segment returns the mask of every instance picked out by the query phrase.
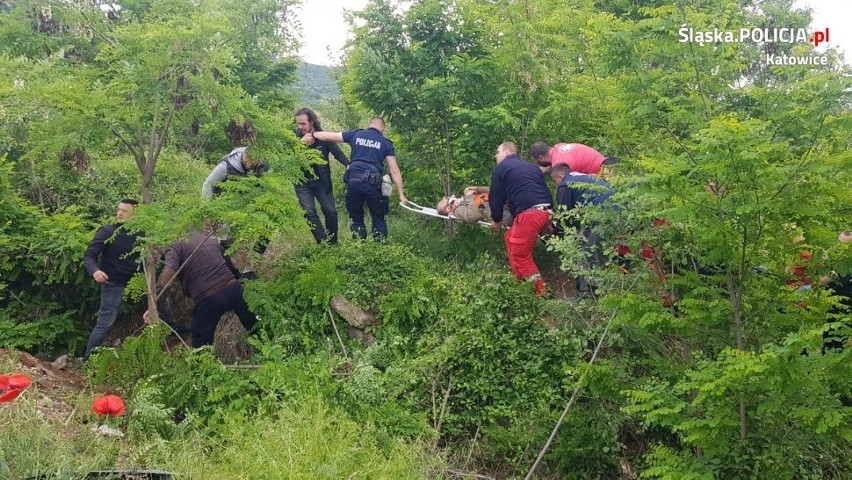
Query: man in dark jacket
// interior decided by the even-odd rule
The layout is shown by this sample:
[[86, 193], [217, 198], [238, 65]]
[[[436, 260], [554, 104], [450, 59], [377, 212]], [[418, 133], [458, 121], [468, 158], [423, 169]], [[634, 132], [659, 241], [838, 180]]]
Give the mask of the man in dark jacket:
[[517, 146], [511, 142], [506, 142], [498, 146], [495, 157], [497, 165], [493, 171], [489, 193], [489, 203], [492, 221], [492, 230], [500, 232], [504, 205], [508, 204], [510, 211], [514, 218], [511, 228], [503, 236], [512, 273], [519, 279], [534, 282], [536, 295], [545, 296], [547, 291], [544, 281], [533, 258], [533, 250], [539, 235], [550, 228], [552, 196], [538, 167], [522, 159], [517, 152]]
[[[162, 290], [177, 273], [184, 294], [194, 302], [191, 327], [193, 347], [198, 347], [213, 343], [215, 330], [222, 315], [228, 311], [234, 311], [248, 332], [256, 324], [257, 318], [250, 310], [244, 299], [242, 286], [237, 279], [239, 275], [230, 262], [224, 255], [224, 249], [216, 239], [200, 233], [196, 233], [186, 241], [178, 241], [171, 244], [165, 255], [165, 267], [158, 278], [158, 285]], [[147, 311], [143, 317], [149, 316]]]
[[101, 345], [107, 333], [117, 318], [121, 304], [124, 290], [129, 280], [139, 269], [139, 254], [133, 251], [136, 241], [136, 236], [128, 232], [121, 224], [133, 216], [138, 201], [123, 198], [118, 205], [116, 215], [118, 222], [100, 227], [96, 232], [84, 255], [84, 264], [88, 273], [100, 286], [100, 305], [96, 324], [88, 339], [84, 358], [88, 358], [93, 349]]
[[[118, 316], [125, 288], [129, 280], [140, 268], [139, 253], [133, 251], [136, 246], [137, 235], [130, 234], [121, 224], [134, 215], [137, 201], [130, 199], [122, 199], [118, 205], [116, 216], [119, 223], [102, 226], [97, 230], [84, 255], [84, 266], [95, 281], [101, 284], [101, 300], [96, 325], [89, 338], [84, 356], [87, 360], [95, 347], [101, 346], [106, 335]], [[166, 297], [162, 297], [158, 302], [160, 317], [172, 330], [179, 334], [184, 333], [185, 329], [175, 323], [172, 308]]]
[[[312, 169], [305, 172], [305, 180], [295, 185], [295, 191], [301, 207], [306, 213], [305, 215], [317, 244], [328, 238], [329, 244], [336, 244], [338, 232], [338, 217], [334, 201], [329, 160], [329, 154], [333, 155], [336, 160], [346, 167], [349, 165], [349, 160], [336, 143], [316, 140], [309, 147], [318, 150], [324, 162], [312, 165]], [[295, 112], [295, 120], [298, 127], [293, 131], [299, 139], [310, 133], [321, 131], [321, 125], [315, 112], [307, 108], [303, 108]], [[315, 200], [319, 202], [325, 221], [325, 229], [317, 213]], [[326, 238], [326, 229], [329, 234]]]
[[[607, 181], [594, 175], [573, 172], [567, 163], [560, 163], [553, 166], [550, 173], [551, 177], [557, 186], [557, 205], [565, 208], [567, 212], [584, 205], [602, 205], [615, 193]], [[579, 296], [592, 295], [597, 286], [594, 281], [587, 276], [592, 269], [602, 267], [604, 263], [604, 258], [601, 251], [601, 241], [599, 233], [590, 225], [586, 225], [583, 229], [579, 231], [580, 246], [583, 252], [583, 259], [581, 263], [582, 270], [577, 276], [577, 291]], [[582, 227], [578, 221], [573, 220], [570, 225], [578, 230]]]
[[561, 163], [553, 167], [550, 174], [557, 186], [557, 204], [565, 206], [568, 211], [585, 204], [600, 205], [609, 199], [615, 192], [606, 180], [598, 176], [573, 172], [567, 164]]

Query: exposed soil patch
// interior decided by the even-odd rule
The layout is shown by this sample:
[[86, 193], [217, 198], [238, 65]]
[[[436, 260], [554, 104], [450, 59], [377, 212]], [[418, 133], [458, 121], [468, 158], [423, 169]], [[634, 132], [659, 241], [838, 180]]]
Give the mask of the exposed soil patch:
[[38, 409], [41, 414], [48, 418], [56, 419], [65, 422], [74, 414], [76, 407], [75, 403], [80, 396], [88, 387], [86, 380], [80, 373], [77, 366], [67, 364], [63, 367], [61, 361], [54, 365], [49, 362], [39, 359], [25, 352], [11, 351], [0, 348], [0, 365], [14, 364], [14, 371], [0, 372], [6, 374], [21, 373], [30, 377], [33, 383], [23, 395], [38, 395]]

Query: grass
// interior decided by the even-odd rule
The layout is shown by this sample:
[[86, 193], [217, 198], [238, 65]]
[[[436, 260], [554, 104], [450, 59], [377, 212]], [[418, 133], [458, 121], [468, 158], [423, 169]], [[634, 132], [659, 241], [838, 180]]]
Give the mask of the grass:
[[113, 463], [120, 449], [120, 444], [113, 439], [96, 436], [89, 431], [89, 426], [76, 420], [65, 426], [59, 419], [48, 417], [39, 411], [38, 402], [46, 400], [40, 396], [36, 388], [31, 387], [13, 403], [0, 407], [0, 420], [4, 424], [0, 430], [0, 478], [27, 478], [45, 476], [52, 478], [78, 478], [83, 474], [102, 465]]
[[235, 421], [224, 426], [219, 442], [199, 437], [194, 441], [181, 441], [183, 448], [175, 449], [165, 445], [149, 453], [162, 456], [164, 466], [186, 478], [225, 479], [329, 478], [392, 479], [424, 478], [430, 469], [438, 466], [435, 461], [426, 459], [424, 447], [416, 443], [407, 444], [386, 439], [380, 443], [375, 432], [369, 425], [359, 425], [317, 397], [301, 404], [284, 406], [276, 418]]
[[276, 416], [267, 418], [236, 418], [217, 428], [217, 434], [199, 430], [183, 430], [172, 439], [166, 440], [154, 434], [130, 431], [124, 438], [98, 436], [90, 431], [89, 414], [78, 414], [66, 425], [40, 414], [37, 407], [38, 391], [28, 391], [26, 395], [0, 412], [4, 424], [0, 432], [0, 478], [26, 478], [44, 476], [51, 478], [79, 478], [94, 470], [130, 470], [147, 469], [168, 471], [183, 479], [265, 479], [298, 478], [408, 479], [430, 477], [442, 468], [441, 460], [426, 455], [426, 447], [418, 442], [405, 443], [382, 436], [368, 424], [362, 425], [348, 418], [345, 412], [328, 404], [317, 395], [297, 404], [283, 406]]

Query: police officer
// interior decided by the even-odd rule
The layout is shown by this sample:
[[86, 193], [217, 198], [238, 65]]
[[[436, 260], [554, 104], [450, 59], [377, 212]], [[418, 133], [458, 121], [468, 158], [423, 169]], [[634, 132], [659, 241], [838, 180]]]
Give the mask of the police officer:
[[394, 147], [391, 141], [384, 136], [385, 122], [381, 117], [376, 116], [371, 119], [366, 129], [341, 132], [333, 132], [317, 131], [309, 133], [301, 138], [304, 143], [311, 144], [315, 141], [346, 142], [351, 146], [351, 161], [344, 179], [347, 185], [346, 206], [352, 225], [353, 235], [364, 240], [367, 236], [364, 218], [364, 204], [366, 203], [372, 218], [372, 235], [375, 240], [383, 240], [387, 235], [387, 225], [385, 219], [389, 207], [388, 197], [383, 196], [381, 189], [384, 163], [387, 163], [393, 183], [396, 185], [400, 203], [407, 203], [403, 188], [403, 180], [396, 160]]

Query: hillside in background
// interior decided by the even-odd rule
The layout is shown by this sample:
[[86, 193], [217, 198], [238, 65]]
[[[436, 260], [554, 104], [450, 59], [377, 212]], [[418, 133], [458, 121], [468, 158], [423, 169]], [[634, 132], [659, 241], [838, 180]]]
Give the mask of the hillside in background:
[[294, 87], [297, 94], [297, 105], [316, 109], [323, 100], [333, 99], [340, 96], [340, 91], [338, 86], [332, 76], [332, 67], [312, 64], [301, 64], [298, 68], [298, 82]]

